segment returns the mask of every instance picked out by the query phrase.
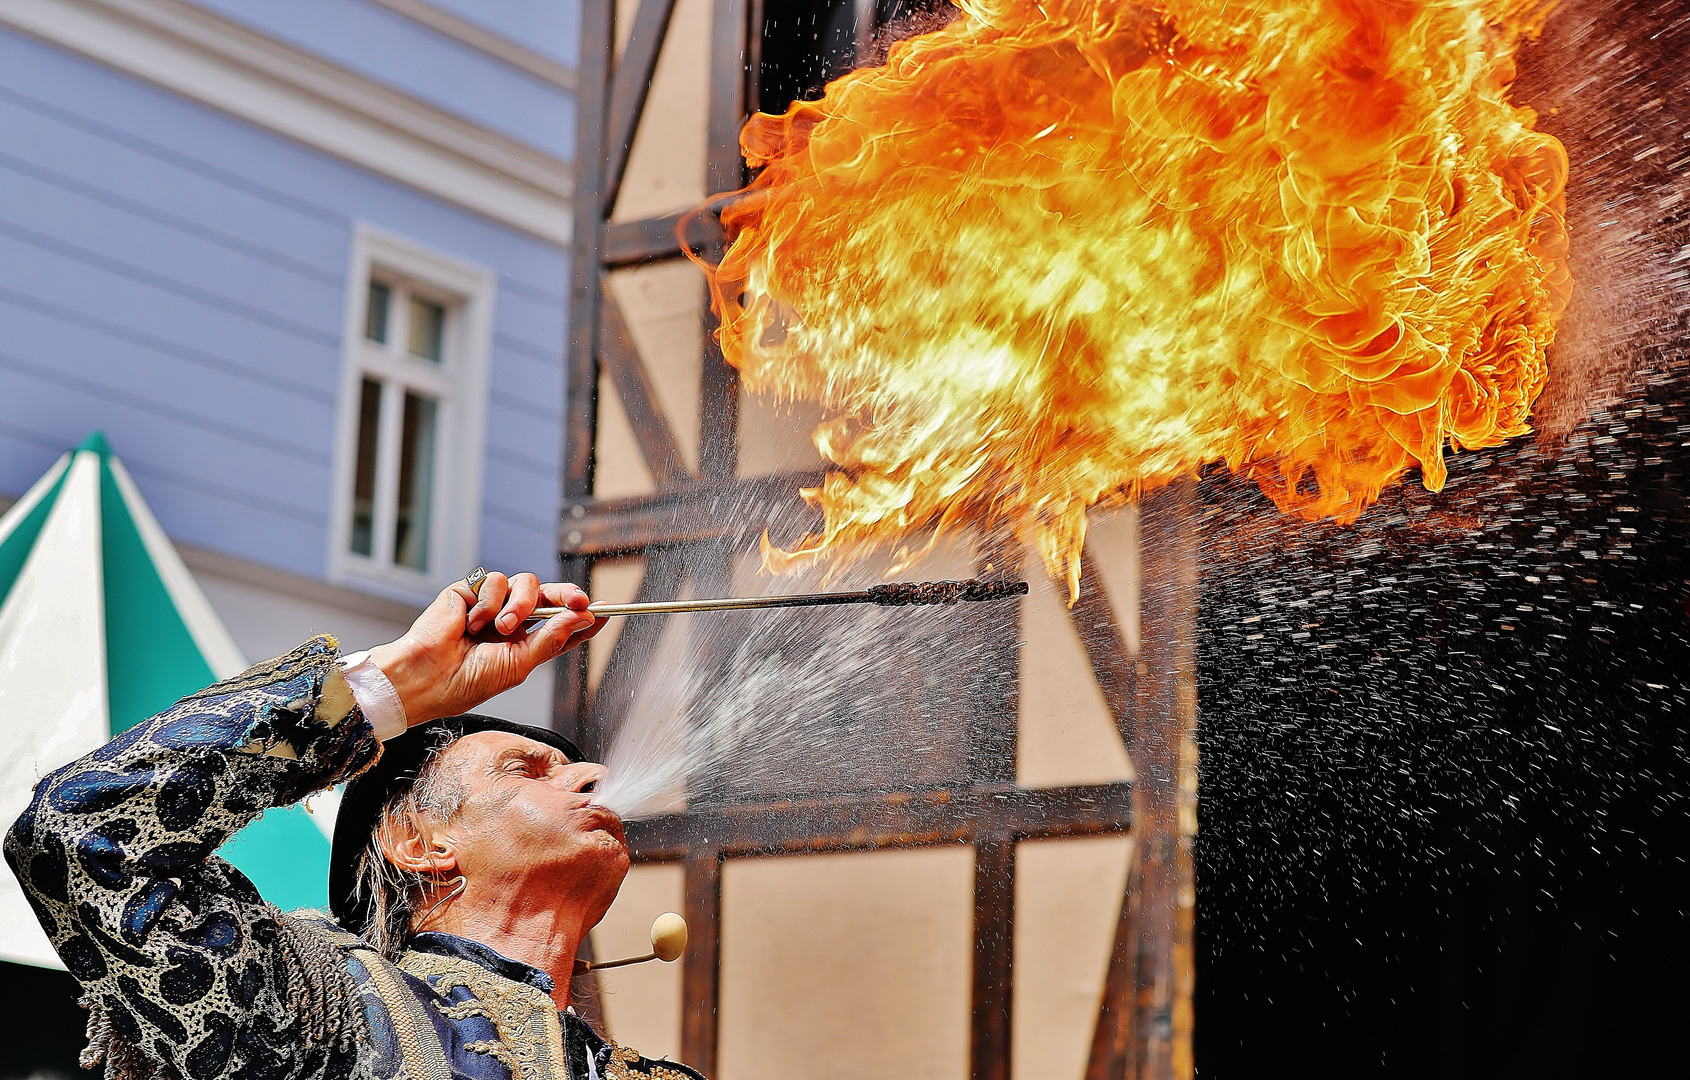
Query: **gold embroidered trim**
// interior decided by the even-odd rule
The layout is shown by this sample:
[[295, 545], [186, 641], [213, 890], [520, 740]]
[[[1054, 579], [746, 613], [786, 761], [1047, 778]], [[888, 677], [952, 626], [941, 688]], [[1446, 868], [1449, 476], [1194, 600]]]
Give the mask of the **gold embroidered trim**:
[[642, 1055], [631, 1048], [612, 1043], [612, 1051], [605, 1072], [605, 1080], [695, 1080], [689, 1074], [666, 1067], [661, 1061], [647, 1061], [647, 1072], [637, 1072], [629, 1067], [633, 1063], [642, 1060]]
[[[460, 985], [469, 991], [479, 1007], [480, 1014], [490, 1018], [498, 1034], [498, 1043], [484, 1042], [469, 1048], [496, 1058], [510, 1068], [514, 1080], [571, 1080], [563, 1047], [562, 1029], [555, 1003], [544, 991], [493, 973], [471, 961], [410, 950], [401, 958], [400, 968], [427, 981], [444, 995]], [[467, 1001], [451, 1008], [464, 1009], [471, 1005]]]
[[484, 1054], [501, 1062], [510, 1072], [513, 1077], [518, 1076], [521, 1068], [521, 1063], [502, 1042], [494, 1041], [478, 1041], [465, 1044], [465, 1049], [471, 1052]]
[[456, 1005], [439, 1005], [435, 1007], [441, 1015], [454, 1020], [462, 1020], [478, 1016], [494, 1019], [483, 1006], [480, 1001], [473, 999]]
[[355, 954], [368, 971], [375, 990], [386, 1006], [392, 1020], [406, 1066], [407, 1075], [415, 1080], [452, 1080], [450, 1067], [432, 1022], [422, 1011], [422, 1007], [408, 987], [404, 986], [386, 960], [371, 950], [354, 950]]

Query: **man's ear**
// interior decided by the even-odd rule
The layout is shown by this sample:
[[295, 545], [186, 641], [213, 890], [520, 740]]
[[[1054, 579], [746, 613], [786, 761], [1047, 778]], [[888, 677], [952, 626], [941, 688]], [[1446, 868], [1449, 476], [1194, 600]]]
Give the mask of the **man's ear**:
[[458, 864], [449, 837], [437, 835], [432, 822], [422, 820], [412, 814], [404, 814], [397, 820], [389, 819], [383, 822], [378, 833], [378, 842], [383, 855], [394, 865], [400, 869], [428, 876], [454, 873]]

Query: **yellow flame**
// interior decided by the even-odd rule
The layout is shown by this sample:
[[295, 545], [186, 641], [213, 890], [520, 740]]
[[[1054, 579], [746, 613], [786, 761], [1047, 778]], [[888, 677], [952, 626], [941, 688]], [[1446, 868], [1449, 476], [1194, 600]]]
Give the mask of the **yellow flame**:
[[1569, 294], [1563, 205], [1565, 150], [1508, 98], [1515, 49], [1541, 14], [1522, 0], [1267, 0], [1255, 4], [1178, 0], [1155, 5], [1084, 0], [957, 0], [961, 15], [944, 29], [894, 45], [884, 66], [852, 72], [780, 116], [756, 115], [741, 134], [746, 160], [763, 172], [722, 218], [733, 242], [710, 277], [724, 352], [753, 392], [822, 401], [833, 417], [814, 436], [835, 470], [817, 493], [826, 525], [787, 559], [967, 521], [1010, 526], [1075, 590], [1088, 507], [1135, 497], [1217, 460], [1253, 479], [1287, 512], [1350, 521], [1411, 466], [1432, 491], [1445, 482], [1444, 448], [1483, 448], [1528, 431], [1528, 412], [1546, 377], [1545, 353]]

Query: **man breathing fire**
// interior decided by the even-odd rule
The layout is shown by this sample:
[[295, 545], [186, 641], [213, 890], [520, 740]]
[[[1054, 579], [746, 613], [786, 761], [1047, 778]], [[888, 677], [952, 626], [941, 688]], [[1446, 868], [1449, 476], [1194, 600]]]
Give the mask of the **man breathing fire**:
[[[537, 666], [590, 639], [600, 625], [576, 586], [480, 573], [446, 588], [400, 640], [343, 658], [325, 636], [189, 697], [38, 783], [32, 802], [6, 836], [5, 853], [59, 955], [84, 988], [91, 1015], [87, 1068], [105, 1059], [108, 1078], [466, 1078], [509, 1080], [698, 1077], [683, 1065], [653, 1062], [603, 1039], [567, 1007], [577, 947], [614, 900], [630, 863], [620, 818], [590, 799], [605, 770], [555, 733], [466, 712], [524, 680]], [[336, 825], [330, 871], [330, 917], [314, 912], [282, 913], [261, 898], [245, 876], [211, 852], [264, 811], [350, 779]], [[565, 609], [524, 635], [520, 628], [541, 601]]]

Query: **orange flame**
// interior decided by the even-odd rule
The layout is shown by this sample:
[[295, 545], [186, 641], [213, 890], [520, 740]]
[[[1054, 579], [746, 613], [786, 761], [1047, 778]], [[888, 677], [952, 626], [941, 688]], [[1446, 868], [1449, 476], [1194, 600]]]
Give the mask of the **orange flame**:
[[1535, 113], [1508, 102], [1514, 50], [1542, 16], [1528, 0], [1168, 0], [1160, 5], [1086, 0], [956, 0], [961, 16], [940, 30], [894, 45], [884, 66], [852, 72], [780, 116], [756, 115], [741, 133], [745, 159], [762, 174], [722, 216], [733, 242], [710, 278], [724, 352], [753, 392], [820, 400], [833, 416], [814, 436], [837, 466], [817, 493], [826, 527], [773, 562], [968, 521], [1011, 525], [1075, 591], [1088, 507], [1130, 499], [1217, 460], [1254, 480], [1284, 511], [1351, 521], [1394, 479], [1416, 464], [1431, 491], [1445, 482], [1444, 448], [1482, 448], [1523, 433], [1546, 374], [1545, 353], [1569, 294], [1563, 204], [1567, 160], [1559, 142], [1533, 130]]

